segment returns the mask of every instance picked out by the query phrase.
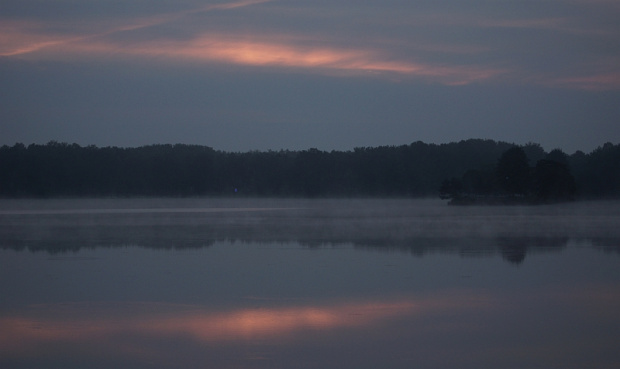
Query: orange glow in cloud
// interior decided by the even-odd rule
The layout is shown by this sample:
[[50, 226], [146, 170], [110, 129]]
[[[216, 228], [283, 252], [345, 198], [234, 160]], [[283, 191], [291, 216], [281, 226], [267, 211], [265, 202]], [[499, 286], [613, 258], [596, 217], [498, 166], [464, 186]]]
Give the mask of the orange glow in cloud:
[[[165, 59], [175, 61], [189, 61], [194, 62], [297, 69], [321, 73], [364, 74], [386, 73], [428, 79], [451, 85], [459, 85], [490, 78], [504, 72], [497, 69], [487, 69], [471, 67], [436, 65], [393, 59], [380, 50], [327, 47], [310, 45], [299, 45], [298, 40], [276, 36], [252, 37], [242, 35], [235, 37], [216, 35], [203, 35], [188, 41], [147, 41], [128, 44], [123, 44], [107, 42], [97, 37], [55, 44], [49, 43], [49, 50], [41, 50], [42, 57], [65, 58], [75, 55], [122, 55]], [[36, 51], [35, 45], [29, 51]], [[276, 41], [266, 41], [262, 39], [268, 39]]]
[[157, 57], [162, 59], [249, 66], [288, 68], [327, 74], [370, 74], [384, 73], [428, 79], [450, 85], [466, 84], [474, 81], [487, 79], [503, 72], [497, 69], [431, 64], [408, 60], [398, 60], [379, 48], [358, 49], [343, 47], [326, 47], [321, 45], [325, 40], [314, 40], [312, 45], [306, 44], [307, 40], [302, 36], [264, 34], [240, 35], [200, 34], [189, 40], [149, 39], [128, 44], [123, 41], [109, 41], [109, 37], [118, 33], [132, 31], [179, 21], [186, 16], [198, 13], [239, 8], [268, 2], [273, 0], [249, 0], [219, 4], [146, 18], [129, 20], [126, 24], [95, 24], [89, 34], [69, 35], [53, 34], [45, 31], [46, 24], [16, 23], [0, 28], [0, 56], [19, 56], [30, 59], [48, 58], [65, 60], [93, 56], [100, 58], [112, 55], [116, 58], [120, 56]]
[[[181, 19], [186, 16], [193, 14], [208, 12], [215, 10], [229, 10], [274, 1], [272, 0], [242, 0], [242, 1], [204, 6], [204, 7], [182, 11], [146, 18], [134, 20], [128, 24], [117, 26], [113, 26], [105, 31], [70, 37], [54, 35], [41, 30], [46, 25], [43, 23], [39, 24], [25, 21], [19, 22], [4, 21], [4, 24], [0, 24], [0, 56], [13, 56], [32, 53], [45, 48], [70, 44], [82, 41], [88, 41], [110, 35], [118, 32], [129, 31], [170, 23]], [[79, 48], [79, 44], [72, 47]]]
[[47, 35], [38, 29], [37, 25], [30, 22], [14, 22], [6, 21], [0, 24], [0, 56], [15, 56], [30, 53], [48, 47], [64, 44], [73, 40], [76, 38], [71, 38], [54, 35]]
[[616, 89], [620, 87], [620, 73], [608, 73], [606, 74], [602, 74], [589, 76], [566, 78], [559, 79], [551, 83], [551, 85], [555, 86], [576, 88], [584, 90], [597, 91], [602, 91]]
[[[482, 64], [460, 65], [451, 58], [442, 63], [428, 62], [416, 57], [397, 57], [389, 50], [399, 43], [388, 44], [390, 40], [366, 44], [362, 47], [348, 47], [330, 35], [310, 40], [304, 35], [269, 33], [194, 33], [192, 38], [177, 39], [159, 38], [157, 33], [131, 32], [168, 23], [174, 26], [182, 23], [187, 16], [219, 10], [231, 10], [270, 2], [274, 0], [242, 0], [235, 2], [216, 4], [149, 17], [95, 22], [83, 32], [84, 23], [75, 24], [81, 30], [71, 34], [52, 33], [49, 29], [69, 29], [57, 25], [33, 22], [5, 21], [0, 25], [0, 57], [20, 57], [26, 59], [45, 59], [68, 60], [93, 57], [99, 59], [134, 57], [176, 62], [189, 62], [207, 65], [230, 65], [269, 68], [281, 68], [297, 71], [340, 76], [378, 75], [398, 79], [413, 78], [449, 85], [464, 85], [480, 81], [510, 80], [564, 88], [587, 90], [611, 90], [620, 88], [620, 76], [611, 69], [591, 68], [591, 75], [562, 76], [556, 77], [538, 76], [536, 71], [525, 72], [525, 77], [519, 72], [519, 68], [486, 66]], [[570, 20], [565, 18], [495, 19], [461, 16], [435, 15], [424, 19], [431, 24], [450, 24], [497, 28], [551, 29], [566, 32], [597, 32], [570, 27]], [[419, 56], [429, 52], [491, 53], [492, 47], [453, 46], [432, 43]], [[138, 41], [135, 37], [152, 37]], [[405, 43], [397, 47], [408, 49]]]

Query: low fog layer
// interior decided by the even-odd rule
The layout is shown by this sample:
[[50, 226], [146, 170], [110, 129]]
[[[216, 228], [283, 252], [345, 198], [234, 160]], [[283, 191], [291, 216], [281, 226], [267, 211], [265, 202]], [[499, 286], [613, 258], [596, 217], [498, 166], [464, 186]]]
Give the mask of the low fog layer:
[[561, 249], [569, 244], [593, 246], [620, 252], [620, 208], [618, 202], [582, 202], [551, 205], [529, 206], [452, 207], [439, 200], [371, 199], [308, 200], [290, 199], [156, 199], [114, 200], [52, 200], [4, 201], [0, 217], [0, 247], [12, 249], [53, 252], [76, 251], [82, 248], [132, 246], [163, 248], [207, 247], [219, 242], [296, 243], [310, 247], [356, 246], [387, 250], [398, 249], [421, 255], [430, 252], [456, 252], [468, 254], [504, 253]]

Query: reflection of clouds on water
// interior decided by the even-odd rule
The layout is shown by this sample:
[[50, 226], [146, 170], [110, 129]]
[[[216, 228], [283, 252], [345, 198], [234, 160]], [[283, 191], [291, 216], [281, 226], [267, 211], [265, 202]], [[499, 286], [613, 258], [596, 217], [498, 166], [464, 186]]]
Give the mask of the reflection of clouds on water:
[[[265, 306], [238, 306], [223, 310], [211, 310], [208, 306], [151, 302], [65, 303], [31, 305], [15, 313], [0, 312], [0, 360], [54, 357], [58, 361], [85, 355], [126, 361], [128, 357], [138, 360], [181, 360], [182, 350], [191, 347], [204, 351], [217, 352], [242, 345], [285, 351], [303, 348], [324, 349], [325, 342], [335, 337], [338, 341], [353, 342], [371, 336], [385, 340], [388, 346], [412, 342], [419, 342], [410, 349], [421, 348], [421, 342], [428, 342], [435, 351], [440, 347], [454, 353], [471, 350], [469, 357], [485, 363], [501, 352], [511, 357], [517, 347], [540, 363], [557, 363], [557, 358], [568, 346], [581, 343], [581, 335], [593, 335], [598, 324], [614, 318], [620, 303], [617, 285], [575, 285], [558, 290], [548, 286], [541, 286], [526, 293], [511, 290], [467, 289], [436, 292], [422, 296], [372, 300], [325, 302], [311, 304], [279, 300]], [[581, 333], [556, 339], [554, 330], [578, 327]], [[208, 365], [213, 357], [197, 354], [190, 366]], [[543, 324], [532, 325], [530, 311], [536, 311], [535, 317], [553, 316]], [[551, 357], [538, 357], [536, 348], [542, 343]], [[508, 340], [494, 340], [488, 338], [508, 333]], [[593, 336], [592, 344], [601, 344], [606, 338]], [[433, 359], [435, 363], [452, 360], [440, 356]], [[531, 337], [531, 341], [519, 339], [520, 335]], [[600, 357], [601, 364], [608, 359]], [[169, 347], [173, 341], [176, 349]], [[359, 352], [363, 356], [371, 353]]]
[[[255, 203], [234, 200], [227, 204], [239, 208], [289, 208], [270, 211], [209, 211], [97, 212], [0, 215], [0, 260], [7, 278], [3, 279], [0, 308], [0, 367], [81, 367], [284, 368], [293, 367], [336, 368], [418, 367], [467, 368], [519, 366], [524, 367], [611, 367], [618, 362], [617, 312], [620, 308], [617, 255], [606, 255], [590, 249], [618, 250], [620, 215], [613, 202], [583, 209], [583, 204], [531, 207], [454, 208], [435, 201], [400, 200], [265, 200]], [[172, 209], [205, 208], [205, 203], [168, 199], [160, 206]], [[210, 246], [215, 247], [170, 252], [161, 250]], [[28, 208], [53, 210], [58, 206], [46, 205]], [[104, 209], [77, 201], [81, 208]], [[517, 269], [498, 258], [521, 264]], [[224, 199], [211, 208], [225, 208]], [[146, 199], [136, 209], [148, 209]], [[539, 252], [552, 257], [530, 257]], [[130, 205], [120, 200], [110, 205]]]
[[3, 333], [0, 343], [0, 351], [6, 355], [11, 352], [28, 351], [37, 343], [48, 342], [62, 342], [66, 344], [74, 344], [90, 340], [92, 344], [101, 343], [128, 335], [160, 338], [184, 336], [199, 342], [220, 342], [265, 339], [301, 339], [305, 330], [329, 331], [337, 329], [370, 327], [384, 320], [429, 313], [438, 309], [450, 309], [455, 306], [473, 308], [482, 308], [490, 303], [484, 297], [464, 297], [462, 293], [423, 299], [405, 299], [389, 301], [366, 301], [317, 306], [287, 306], [235, 309], [228, 311], [210, 311], [200, 306], [151, 303], [64, 303], [33, 306], [15, 316], [0, 316], [0, 329]]
[[499, 254], [509, 261], [519, 263], [523, 261], [526, 253], [563, 249], [571, 240], [608, 251], [620, 251], [620, 214], [618, 202], [577, 203], [537, 206], [452, 207], [435, 200], [352, 200], [238, 199], [142, 199], [136, 203], [131, 200], [116, 200], [109, 202], [102, 200], [75, 200], [66, 204], [59, 200], [32, 202], [27, 206], [16, 202], [0, 213], [0, 247], [35, 251], [62, 252], [88, 247], [111, 247], [132, 245], [153, 248], [196, 248], [210, 246], [217, 242], [296, 243], [310, 247], [345, 245], [386, 250], [403, 250], [417, 256], [433, 252], [452, 252], [467, 256]]

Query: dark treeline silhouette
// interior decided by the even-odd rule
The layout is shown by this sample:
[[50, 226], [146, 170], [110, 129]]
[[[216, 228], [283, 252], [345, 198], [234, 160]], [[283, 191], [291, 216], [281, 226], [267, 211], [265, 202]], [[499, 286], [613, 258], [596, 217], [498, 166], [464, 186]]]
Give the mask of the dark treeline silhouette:
[[[376, 196], [413, 197], [436, 196], [445, 178], [456, 178], [477, 191], [493, 188], [499, 184], [495, 172], [502, 155], [516, 146], [510, 143], [476, 139], [445, 144], [429, 144], [421, 142], [398, 146], [364, 147], [348, 151], [324, 151], [313, 149], [298, 151], [252, 151], [243, 153], [218, 151], [206, 146], [190, 145], [152, 145], [134, 148], [83, 146], [52, 141], [44, 145], [32, 144], [27, 146], [20, 144], [0, 147], [0, 197], [146, 196], [277, 196], [330, 197]], [[540, 163], [528, 170], [546, 175], [557, 172], [548, 181], [562, 175], [564, 166], [574, 178], [576, 191], [582, 197], [620, 197], [620, 146], [608, 143], [587, 154], [579, 151], [569, 156], [558, 150], [546, 153], [539, 144], [527, 144], [518, 148], [527, 156], [527, 163]]]
[[444, 181], [440, 189], [440, 198], [451, 199], [450, 204], [466, 204], [491, 203], [495, 204], [518, 203], [542, 203], [568, 201], [574, 201], [577, 189], [574, 176], [570, 172], [569, 156], [558, 149], [552, 151], [537, 161], [535, 167], [530, 167], [528, 157], [522, 147], [512, 147], [503, 153], [495, 166], [476, 170], [469, 170], [460, 178], [453, 177]]

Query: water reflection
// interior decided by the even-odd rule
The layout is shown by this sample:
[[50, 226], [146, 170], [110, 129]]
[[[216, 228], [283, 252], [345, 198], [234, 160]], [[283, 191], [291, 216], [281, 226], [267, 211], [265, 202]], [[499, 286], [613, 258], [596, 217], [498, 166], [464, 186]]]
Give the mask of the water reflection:
[[85, 340], [109, 340], [118, 335], [137, 335], [145, 337], [187, 337], [199, 342], [253, 340], [264, 338], [280, 340], [284, 337], [290, 338], [306, 330], [330, 331], [336, 329], [370, 326], [384, 319], [400, 317], [427, 310], [429, 303], [408, 301], [382, 301], [339, 304], [331, 306], [301, 306], [242, 309], [227, 311], [209, 311], [200, 306], [180, 305], [153, 303], [118, 303], [112, 304], [78, 303], [49, 304], [30, 308], [27, 314], [14, 317], [2, 317], [0, 324], [6, 338], [1, 344], [5, 353], [16, 348], [11, 346], [17, 341], [23, 350], [37, 342], [50, 341], [79, 342]]
[[[41, 347], [55, 347], [56, 352], [72, 352], [77, 347], [88, 347], [87, 351], [92, 351], [92, 347], [98, 347], [101, 354], [114, 356], [120, 342], [132, 345], [132, 352], [149, 352], [154, 355], [171, 340], [182, 340], [185, 344], [202, 345], [221, 344], [238, 345], [243, 341], [265, 344], [296, 345], [301, 341], [308, 346], [316, 338], [333, 336], [339, 332], [350, 339], [361, 333], [365, 334], [378, 329], [388, 320], [405, 321], [431, 314], [450, 314], [458, 311], [490, 309], [492, 303], [487, 296], [466, 295], [461, 292], [451, 295], [443, 295], [426, 298], [371, 301], [345, 302], [312, 306], [282, 306], [236, 309], [228, 311], [211, 311], [203, 306], [155, 303], [71, 303], [36, 305], [14, 315], [0, 316], [0, 329], [3, 333], [0, 343], [0, 352], [4, 358], [10, 357], [23, 359], [40, 354]], [[308, 335], [310, 331], [316, 332], [318, 336]]]
[[384, 200], [269, 200], [145, 199], [8, 202], [0, 203], [0, 368], [149, 368], [153, 367], [212, 368], [478, 368], [483, 367], [612, 368], [620, 361], [617, 346], [620, 329], [620, 258], [620, 202], [530, 207], [449, 207], [434, 201]]
[[[540, 288], [526, 294], [479, 290], [447, 291], [423, 297], [360, 301], [349, 301], [318, 305], [289, 305], [281, 301], [270, 307], [214, 310], [198, 305], [138, 302], [97, 303], [91, 302], [34, 305], [16, 313], [5, 313], [0, 316], [0, 362], [29, 362], [35, 358], [68, 366], [77, 357], [84, 355], [93, 360], [105, 357], [109, 362], [134, 360], [137, 366], [166, 362], [191, 367], [202, 367], [213, 363], [212, 355], [183, 356], [187, 350], [226, 352], [230, 349], [246, 361], [265, 360], [264, 367], [282, 367], [307, 360], [331, 367], [358, 367], [349, 365], [349, 356], [340, 354], [337, 359], [329, 356], [329, 345], [338, 340], [364, 346], [363, 342], [369, 341], [377, 345], [375, 350], [358, 350], [353, 354], [371, 362], [389, 357], [391, 352], [399, 352], [400, 358], [390, 357], [390, 362], [397, 367], [411, 364], [410, 360], [417, 360], [418, 364], [455, 365], [466, 368], [481, 364], [506, 363], [536, 364], [543, 367], [558, 367], [579, 353], [589, 350], [602, 354], [592, 358], [589, 367], [609, 367], [618, 356], [610, 355], [613, 339], [618, 337], [613, 325], [606, 332], [599, 327], [613, 321], [620, 304], [619, 286], [600, 286], [594, 289], [577, 287], [559, 291]], [[296, 357], [285, 352], [292, 350], [298, 355], [301, 347], [326, 357], [309, 358], [306, 353]], [[239, 348], [247, 345], [254, 349], [251, 355]], [[428, 345], [429, 353], [415, 352]], [[401, 353], [403, 343], [410, 346], [409, 350]], [[169, 346], [174, 342], [184, 348], [178, 349]], [[466, 353], [457, 364], [453, 359]], [[438, 355], [430, 360], [429, 355]]]
[[108, 202], [32, 202], [30, 206], [20, 205], [0, 212], [0, 247], [7, 249], [55, 252], [77, 251], [82, 248], [127, 246], [134, 245], [149, 248], [173, 248], [178, 249], [208, 247], [218, 242], [298, 243], [307, 247], [328, 247], [350, 245], [363, 249], [374, 249], [386, 251], [400, 250], [419, 256], [437, 252], [457, 253], [464, 256], [500, 255], [508, 262], [521, 264], [528, 253], [563, 250], [570, 242], [612, 252], [620, 252], [620, 202], [590, 203], [532, 207], [449, 207], [442, 203], [428, 200], [317, 200], [313, 201], [291, 200], [219, 200], [215, 204], [203, 199], [189, 200], [168, 200], [159, 207], [145, 207], [144, 199], [132, 208], [131, 200]]

